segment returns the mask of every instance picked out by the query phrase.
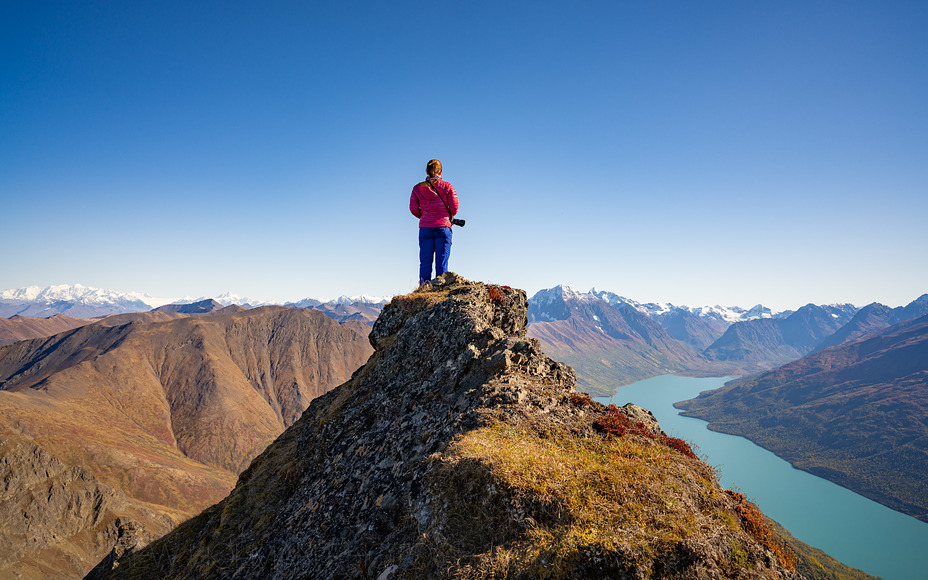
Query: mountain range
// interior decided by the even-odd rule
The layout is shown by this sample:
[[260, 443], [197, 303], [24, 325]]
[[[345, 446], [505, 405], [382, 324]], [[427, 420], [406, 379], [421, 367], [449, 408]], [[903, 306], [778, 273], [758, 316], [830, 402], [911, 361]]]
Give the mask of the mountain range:
[[[919, 310], [919, 300], [888, 315], [874, 304], [866, 317], [850, 306], [809, 306], [794, 312], [777, 313], [761, 306], [750, 309], [642, 304], [599, 290], [581, 294], [563, 286], [539, 292], [525, 305], [524, 292], [467, 282], [450, 275], [437, 288], [394, 299], [389, 310], [377, 302], [305, 300], [282, 307], [247, 308], [211, 299], [172, 303], [141, 312], [127, 312], [98, 318], [14, 316], [0, 321], [0, 337], [17, 341], [0, 349], [0, 475], [7, 484], [0, 499], [0, 576], [71, 578], [103, 559], [99, 573], [227, 493], [237, 474], [270, 490], [247, 483], [229, 510], [245, 497], [274, 503], [281, 483], [272, 472], [282, 465], [273, 461], [243, 472], [265, 446], [301, 416], [307, 404], [352, 374], [371, 351], [367, 336], [381, 348], [349, 384], [390, 384], [391, 377], [363, 378], [378, 369], [389, 374], [404, 356], [403, 369], [415, 366], [440, 378], [445, 371], [428, 370], [447, 354], [435, 336], [420, 343], [403, 328], [410, 318], [438, 316], [432, 306], [449, 300], [464, 310], [445, 331], [481, 349], [472, 332], [492, 341], [510, 337], [474, 358], [481, 362], [454, 380], [473, 385], [484, 379], [493, 384], [490, 400], [472, 390], [475, 416], [491, 413], [501, 399], [517, 405], [550, 395], [523, 384], [523, 370], [507, 375], [509, 367], [528, 369], [531, 376], [553, 372], [555, 382], [570, 383], [561, 366], [535, 351], [539, 346], [576, 364], [582, 389], [607, 391], [625, 382], [668, 372], [711, 374], [746, 362], [710, 359], [704, 352], [737, 325], [786, 324], [779, 340], [807, 339], [843, 316], [863, 327]], [[368, 404], [352, 415], [357, 420], [352, 432], [363, 441], [362, 427], [382, 423], [378, 408], [393, 408], [374, 391]], [[580, 423], [561, 398], [543, 413], [565, 422], [575, 434], [590, 428], [593, 423]], [[426, 345], [435, 360], [429, 363], [390, 347], [397, 340]], [[767, 342], [743, 340], [750, 352], [772, 352]], [[473, 297], [485, 294], [484, 313], [473, 317]], [[416, 425], [427, 419], [418, 413], [395, 420]], [[569, 396], [570, 404], [595, 423], [581, 401]], [[542, 342], [519, 346], [525, 331]], [[646, 412], [625, 409], [636, 421], [647, 420]], [[314, 414], [320, 426], [331, 418], [328, 410]], [[268, 510], [248, 517], [252, 523], [272, 516]], [[693, 557], [725, 560], [725, 554], [704, 553]], [[350, 480], [348, 472], [334, 479], [336, 486]], [[373, 502], [391, 504], [389, 493]], [[389, 353], [392, 363], [377, 362]], [[429, 407], [420, 396], [419, 411]], [[285, 466], [303, 462], [290, 457]]]
[[752, 372], [771, 368], [796, 359], [812, 351], [825, 340], [850, 321], [858, 309], [851, 305], [831, 305], [821, 306], [809, 304], [784, 317], [776, 318], [762, 318], [734, 323], [714, 342], [704, 350], [704, 355], [711, 360], [729, 362], [736, 366], [739, 373]]
[[160, 311], [116, 315], [49, 337], [21, 341], [0, 348], [0, 469], [5, 470], [5, 489], [0, 496], [0, 522], [21, 522], [23, 512], [30, 514], [27, 525], [0, 525], [0, 577], [74, 577], [75, 568], [85, 572], [116, 546], [120, 537], [158, 537], [180, 522], [223, 498], [252, 459], [300, 416], [311, 400], [347, 379], [370, 356], [369, 327], [355, 321], [340, 324], [318, 311], [273, 306], [203, 316]]
[[672, 337], [656, 320], [634, 308], [613, 305], [593, 293], [578, 293], [565, 286], [558, 286], [553, 289], [538, 291], [528, 303], [528, 335], [541, 341], [546, 352], [566, 361], [577, 370], [580, 388], [591, 392], [604, 394], [623, 384], [657, 375], [694, 369], [703, 365], [698, 352], [688, 345]]
[[818, 345], [817, 350], [850, 342], [868, 334], [878, 331], [898, 323], [928, 314], [928, 293], [923, 295], [906, 306], [893, 308], [877, 303], [870, 304], [860, 309], [849, 322]]
[[[197, 313], [213, 312], [224, 307], [250, 308], [275, 304], [226, 293], [214, 298], [182, 299], [171, 301], [154, 298], [146, 294], [136, 293], [124, 293], [79, 285], [35, 286], [0, 292], [0, 319], [17, 317], [46, 318], [63, 315], [73, 318], [101, 318], [108, 315], [156, 310], [166, 312]], [[282, 304], [289, 308], [309, 308], [322, 311], [338, 321], [352, 320], [371, 324], [387, 299], [381, 297], [365, 296], [341, 296], [335, 299], [324, 301], [311, 298]], [[47, 327], [62, 327], [61, 319]], [[5, 330], [0, 325], [0, 341]], [[16, 331], [9, 331], [8, 336], [17, 336]]]
[[0, 292], [0, 317], [7, 318], [16, 315], [43, 318], [60, 314], [78, 318], [91, 318], [117, 313], [146, 311], [151, 309], [153, 304], [157, 305], [158, 301], [150, 296], [139, 293], [122, 293], [77, 285], [60, 285], [44, 287], [33, 286]]
[[698, 459], [684, 442], [668, 437], [648, 412], [632, 405], [607, 408], [574, 391], [574, 371], [541, 353], [538, 342], [526, 338], [526, 296], [521, 290], [466, 281], [447, 273], [428, 286], [389, 302], [370, 331], [376, 353], [347, 383], [313, 401], [303, 416], [254, 461], [227, 498], [124, 560], [109, 574], [110, 561], [95, 570], [92, 578], [184, 578], [195, 577], [276, 578], [460, 578], [615, 577], [646, 578], [747, 577], [796, 577], [798, 558], [759, 511], [740, 494], [722, 489], [712, 468]]
[[928, 293], [903, 307], [891, 308], [876, 303], [861, 309], [849, 304], [807, 305], [795, 311], [773, 312], [759, 305], [749, 310], [717, 307], [680, 307], [664, 304], [642, 304], [605, 291], [577, 292], [563, 285], [536, 293], [529, 302], [529, 335], [539, 339], [547, 350], [577, 368], [580, 385], [591, 392], [606, 394], [620, 386], [659, 374], [674, 373], [701, 376], [743, 375], [769, 370], [832, 344], [841, 344], [875, 329], [928, 312]]
[[[661, 303], [641, 303], [607, 291], [594, 289], [585, 294], [561, 285], [537, 292], [529, 301], [529, 334], [541, 340], [548, 350], [578, 368], [582, 387], [602, 395], [624, 384], [666, 372], [694, 374], [747, 374], [771, 369], [819, 349], [845, 342], [868, 332], [928, 312], [928, 293], [904, 307], [891, 308], [875, 303], [861, 309], [849, 304], [817, 305], [809, 304], [797, 310], [778, 312], [759, 304], [751, 308], [712, 306], [692, 307]], [[101, 295], [109, 298], [113, 310], [117, 293], [76, 286], [7, 290], [1, 296], [16, 297], [15, 310], [46, 313], [54, 309], [73, 312], [101, 311]], [[355, 321], [371, 325], [385, 302], [377, 297], [342, 297], [326, 302], [310, 298], [284, 304], [289, 308], [314, 308], [339, 321]], [[0, 344], [42, 336], [80, 323], [78, 317], [51, 318], [46, 322], [17, 314], [6, 320], [0, 319]], [[249, 307], [229, 302], [240, 297], [227, 294], [220, 299], [182, 300], [154, 308], [159, 312], [197, 314], [224, 312], [223, 307], [238, 309]], [[0, 308], [12, 305], [0, 296]], [[127, 301], [142, 295], [122, 296]]]

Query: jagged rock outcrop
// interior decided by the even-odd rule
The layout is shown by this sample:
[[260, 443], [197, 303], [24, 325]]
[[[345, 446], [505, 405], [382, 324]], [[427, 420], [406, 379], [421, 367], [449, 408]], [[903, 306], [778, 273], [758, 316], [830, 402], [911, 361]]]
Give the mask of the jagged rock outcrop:
[[31, 442], [11, 437], [0, 437], [0, 527], [4, 532], [0, 537], [0, 578], [78, 578], [91, 566], [109, 553], [114, 555], [109, 561], [114, 562], [128, 551], [143, 547], [154, 537], [160, 536], [173, 527], [172, 520], [127, 497], [121, 491], [100, 482], [89, 469], [78, 466], [69, 466]]
[[762, 578], [793, 577], [787, 555], [764, 527], [763, 516], [741, 496], [720, 489], [713, 469], [697, 459], [683, 442], [665, 436], [646, 410], [606, 408], [575, 392], [574, 371], [542, 354], [537, 340], [525, 339], [526, 299], [524, 291], [472, 282], [447, 274], [423, 289], [391, 300], [375, 323], [370, 338], [376, 352], [351, 380], [319, 398], [242, 475], [229, 497], [124, 561], [108, 578], [368, 578], [497, 577]]

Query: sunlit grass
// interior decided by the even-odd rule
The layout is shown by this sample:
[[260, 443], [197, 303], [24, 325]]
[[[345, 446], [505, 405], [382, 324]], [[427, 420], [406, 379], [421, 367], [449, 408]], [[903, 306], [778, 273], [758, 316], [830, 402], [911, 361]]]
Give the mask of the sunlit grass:
[[[444, 458], [448, 468], [433, 483], [450, 515], [434, 545], [437, 557], [458, 562], [451, 566], [460, 577], [503, 577], [512, 574], [543, 578], [569, 575], [598, 558], [624, 562], [623, 567], [641, 570], [674, 553], [683, 542], [718, 529], [742, 533], [725, 493], [718, 486], [712, 468], [652, 438], [630, 435], [624, 437], [560, 435], [543, 437], [519, 427], [500, 423], [467, 433], [452, 444]], [[474, 490], [484, 488], [487, 501], [479, 505], [457, 505], [466, 497], [473, 497]], [[741, 565], [730, 558], [744, 559], [744, 549], [729, 548], [727, 565]], [[494, 538], [493, 545], [480, 545], [487, 537]]]

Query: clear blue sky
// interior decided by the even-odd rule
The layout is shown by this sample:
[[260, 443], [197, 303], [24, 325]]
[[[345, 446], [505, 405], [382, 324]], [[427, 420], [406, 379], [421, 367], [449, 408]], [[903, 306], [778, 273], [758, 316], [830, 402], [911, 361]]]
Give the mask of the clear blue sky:
[[450, 267], [466, 277], [536, 290], [564, 283], [584, 291], [593, 286], [643, 301], [794, 308], [809, 302], [908, 303], [928, 288], [928, 2], [579, 2], [3, 2], [0, 13], [0, 289], [73, 283], [165, 297], [234, 294], [279, 301], [353, 294], [391, 295], [411, 290], [417, 278], [416, 220], [407, 212], [408, 195], [430, 158], [438, 157], [460, 196], [465, 229], [456, 229]]

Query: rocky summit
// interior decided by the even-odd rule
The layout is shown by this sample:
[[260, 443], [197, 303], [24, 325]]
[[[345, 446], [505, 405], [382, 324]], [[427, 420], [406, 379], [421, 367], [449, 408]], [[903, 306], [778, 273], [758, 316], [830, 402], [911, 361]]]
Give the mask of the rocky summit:
[[129, 578], [418, 578], [453, 577], [794, 578], [793, 558], [758, 510], [740, 495], [720, 488], [714, 470], [697, 458], [685, 442], [665, 436], [651, 414], [633, 405], [607, 408], [576, 392], [574, 370], [542, 354], [538, 341], [526, 338], [526, 294], [518, 289], [467, 281], [449, 272], [409, 295], [394, 297], [375, 322], [369, 339], [376, 350], [367, 363], [341, 386], [314, 400], [299, 420], [252, 462], [228, 497], [106, 572], [99, 567], [94, 577]]

